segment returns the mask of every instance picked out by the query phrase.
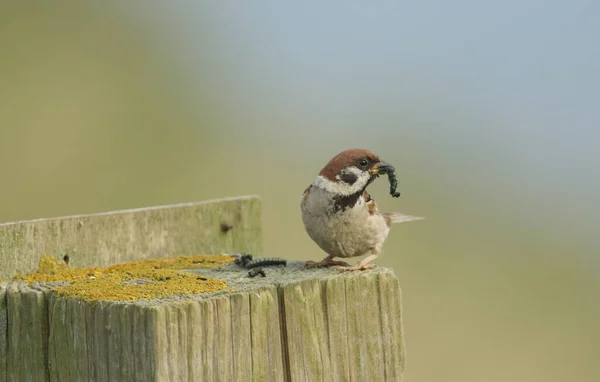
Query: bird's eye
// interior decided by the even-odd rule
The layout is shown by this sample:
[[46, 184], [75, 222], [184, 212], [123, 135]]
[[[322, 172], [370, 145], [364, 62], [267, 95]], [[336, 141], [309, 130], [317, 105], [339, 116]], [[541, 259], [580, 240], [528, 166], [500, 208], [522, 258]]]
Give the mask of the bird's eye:
[[363, 168], [368, 166], [369, 163], [367, 159], [365, 158], [360, 158], [358, 162], [359, 166], [363, 167]]

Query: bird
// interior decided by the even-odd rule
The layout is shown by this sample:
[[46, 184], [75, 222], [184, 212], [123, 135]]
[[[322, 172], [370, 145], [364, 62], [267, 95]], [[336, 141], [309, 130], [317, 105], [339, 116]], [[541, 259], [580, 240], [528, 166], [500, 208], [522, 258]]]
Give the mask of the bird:
[[[304, 264], [306, 268], [332, 267], [341, 271], [354, 271], [370, 269], [376, 267], [372, 262], [382, 253], [383, 245], [390, 231], [391, 224], [425, 219], [423, 217], [413, 216], [395, 212], [380, 212], [376, 203], [366, 189], [379, 175], [394, 173], [394, 167], [382, 160], [374, 153], [365, 149], [352, 148], [341, 152], [332, 158], [322, 169], [312, 184], [307, 187], [302, 194], [300, 204], [303, 223], [308, 236], [328, 255], [319, 262], [309, 261]], [[368, 256], [352, 266], [345, 262], [334, 258], [349, 258], [361, 256], [368, 254]], [[400, 193], [391, 193], [396, 197]]]

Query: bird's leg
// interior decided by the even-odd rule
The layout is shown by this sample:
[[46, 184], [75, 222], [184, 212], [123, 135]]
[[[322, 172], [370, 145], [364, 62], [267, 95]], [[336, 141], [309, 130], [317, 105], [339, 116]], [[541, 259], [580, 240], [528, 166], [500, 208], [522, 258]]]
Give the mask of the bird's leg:
[[346, 263], [342, 261], [339, 261], [333, 260], [333, 256], [329, 255], [324, 259], [320, 262], [308, 261], [305, 264], [305, 268], [316, 268], [325, 267], [336, 266], [349, 267], [349, 264]]
[[366, 270], [371, 269], [375, 267], [375, 264], [370, 264], [370, 262], [374, 260], [378, 257], [378, 253], [374, 250], [371, 255], [368, 256], [353, 266], [338, 266], [335, 268], [341, 271], [347, 271]]

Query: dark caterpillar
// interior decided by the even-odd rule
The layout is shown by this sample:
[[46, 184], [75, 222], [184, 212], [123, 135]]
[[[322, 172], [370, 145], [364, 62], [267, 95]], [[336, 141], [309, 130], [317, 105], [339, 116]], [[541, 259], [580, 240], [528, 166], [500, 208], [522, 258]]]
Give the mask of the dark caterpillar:
[[249, 270], [248, 277], [253, 278], [259, 275], [262, 277], [266, 277], [266, 273], [262, 268], [259, 268], [255, 269]]
[[241, 267], [249, 269], [253, 268], [274, 266], [287, 265], [287, 261], [283, 259], [277, 258], [269, 258], [254, 260], [251, 254], [242, 253], [235, 259], [235, 264]]
[[285, 266], [287, 265], [287, 261], [283, 259], [275, 258], [266, 258], [268, 259], [263, 259], [255, 260], [246, 264], [244, 268], [253, 268], [262, 267], [277, 266], [281, 265]]
[[401, 193], [397, 191], [398, 182], [396, 176], [395, 170], [394, 167], [390, 166], [389, 167], [386, 172], [388, 176], [388, 178], [390, 185], [390, 196], [398, 198], [401, 194]]
[[235, 260], [235, 264], [241, 266], [241, 267], [245, 267], [250, 263], [253, 261], [253, 256], [250, 254], [245, 253], [241, 253]]

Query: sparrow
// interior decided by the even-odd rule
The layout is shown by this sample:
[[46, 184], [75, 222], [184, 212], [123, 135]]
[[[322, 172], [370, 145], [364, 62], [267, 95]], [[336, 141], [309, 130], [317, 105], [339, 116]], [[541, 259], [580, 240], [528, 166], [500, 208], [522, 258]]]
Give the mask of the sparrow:
[[[371, 269], [375, 266], [372, 262], [381, 254], [384, 243], [389, 233], [391, 224], [423, 219], [422, 217], [412, 216], [394, 212], [380, 212], [374, 199], [367, 193], [366, 188], [380, 175], [393, 171], [393, 166], [381, 160], [375, 153], [362, 149], [348, 149], [335, 156], [325, 165], [311, 185], [306, 188], [301, 197], [301, 209], [304, 226], [308, 236], [328, 255], [321, 262], [306, 262], [306, 268], [334, 266], [337, 270], [350, 271]], [[349, 258], [365, 255], [369, 255], [353, 266], [333, 258]]]

